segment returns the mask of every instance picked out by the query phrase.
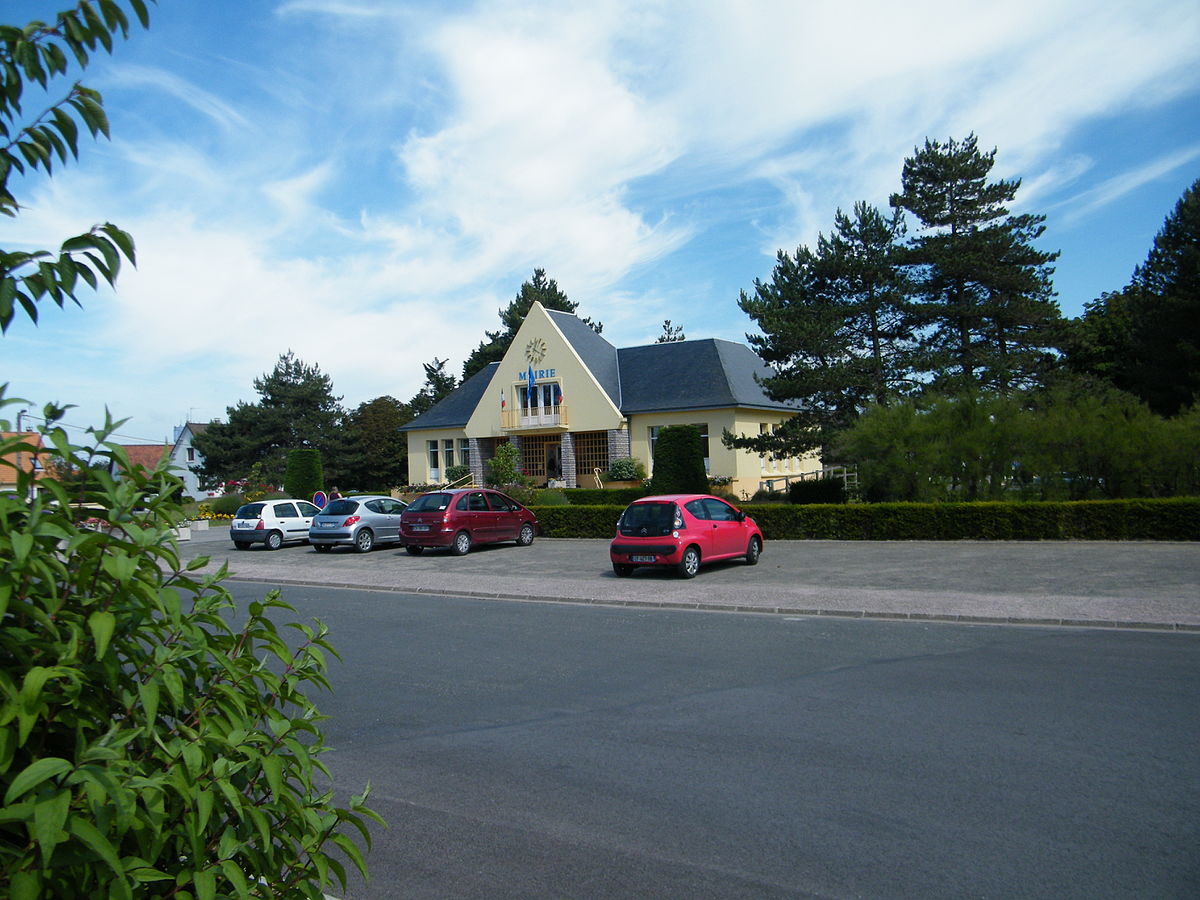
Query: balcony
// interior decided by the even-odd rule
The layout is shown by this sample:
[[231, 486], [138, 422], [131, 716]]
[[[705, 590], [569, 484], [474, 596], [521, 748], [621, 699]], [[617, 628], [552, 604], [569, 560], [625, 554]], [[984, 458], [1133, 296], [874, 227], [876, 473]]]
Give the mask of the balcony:
[[501, 429], [506, 432], [519, 433], [557, 433], [569, 431], [568, 407], [565, 403], [551, 407], [520, 409], [506, 409], [501, 411]]

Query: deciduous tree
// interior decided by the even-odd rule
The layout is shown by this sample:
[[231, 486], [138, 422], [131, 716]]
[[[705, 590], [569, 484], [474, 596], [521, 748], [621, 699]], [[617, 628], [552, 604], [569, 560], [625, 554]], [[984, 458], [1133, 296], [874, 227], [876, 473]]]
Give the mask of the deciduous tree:
[[[78, 156], [80, 125], [94, 138], [109, 135], [109, 126], [100, 92], [75, 81], [61, 100], [36, 114], [27, 114], [22, 104], [26, 88], [31, 81], [48, 92], [69, 74], [72, 62], [83, 70], [97, 51], [112, 52], [115, 37], [128, 37], [130, 24], [126, 9], [130, 9], [144, 28], [149, 24], [144, 0], [90, 0], [58, 14], [53, 23], [34, 21], [24, 28], [0, 24], [0, 214], [16, 218], [21, 206], [11, 187], [11, 178], [41, 170], [51, 175], [55, 164], [63, 164]], [[103, 223], [63, 242], [57, 251], [11, 251], [0, 248], [0, 331], [6, 332], [20, 309], [36, 325], [39, 303], [48, 299], [61, 308], [69, 300], [80, 305], [80, 292], [96, 288], [101, 279], [113, 286], [124, 259], [135, 262], [133, 237], [111, 223]]]
[[361, 490], [387, 490], [407, 483], [407, 438], [400, 428], [414, 417], [409, 406], [390, 396], [382, 396], [361, 404], [346, 417], [346, 428], [349, 446], [342, 482]]

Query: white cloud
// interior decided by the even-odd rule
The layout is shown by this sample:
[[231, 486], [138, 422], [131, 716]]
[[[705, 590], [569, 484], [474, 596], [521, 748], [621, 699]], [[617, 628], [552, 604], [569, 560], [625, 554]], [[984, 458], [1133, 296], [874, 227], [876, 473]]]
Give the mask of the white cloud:
[[[175, 407], [222, 407], [250, 394], [250, 382], [288, 348], [327, 371], [350, 403], [387, 393], [407, 400], [421, 385], [420, 361], [446, 357], [455, 371], [535, 266], [544, 267], [617, 344], [654, 339], [664, 317], [689, 325], [700, 316], [737, 339], [744, 325], [726, 284], [714, 298], [704, 253], [688, 255], [698, 235], [710, 246], [733, 234], [762, 254], [739, 271], [768, 271], [775, 250], [811, 242], [858, 199], [885, 206], [907, 155], [926, 139], [977, 133], [984, 147], [999, 146], [997, 176], [1025, 178], [1020, 202], [1029, 209], [1075, 192], [1063, 218], [1077, 218], [1197, 159], [1197, 148], [1170, 148], [1097, 186], [1103, 148], [1070, 146], [1080, 127], [1197, 91], [1200, 15], [1194, 1], [1084, 3], [1073, 0], [824, 2], [638, 0], [542, 5], [500, 0], [454, 5], [333, 0], [287, 0], [264, 16], [256, 4], [213, 4], [220, 42], [186, 52], [211, 64], [212, 49], [233, 61], [210, 81], [176, 74], [168, 62], [106, 63], [104, 71], [131, 113], [113, 143], [85, 148], [83, 161], [38, 188], [17, 227], [0, 223], [3, 246], [47, 246], [109, 217], [135, 233], [142, 262], [113, 301], [87, 305], [88, 359], [127, 357], [94, 376], [112, 396], [159, 411], [159, 401], [130, 391], [142, 372], [155, 371], [154, 394], [172, 395]], [[343, 349], [352, 340], [376, 344], [387, 359]]]

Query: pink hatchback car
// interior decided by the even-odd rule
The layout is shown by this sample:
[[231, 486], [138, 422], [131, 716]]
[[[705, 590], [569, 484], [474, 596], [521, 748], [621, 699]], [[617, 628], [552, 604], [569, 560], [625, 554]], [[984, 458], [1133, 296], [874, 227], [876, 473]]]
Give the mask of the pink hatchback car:
[[617, 533], [610, 546], [610, 556], [614, 572], [619, 576], [629, 576], [637, 566], [673, 566], [682, 578], [693, 578], [704, 563], [743, 557], [748, 565], [756, 564], [763, 548], [763, 536], [755, 522], [726, 501], [714, 496], [701, 494], [646, 496], [629, 505], [618, 520]]

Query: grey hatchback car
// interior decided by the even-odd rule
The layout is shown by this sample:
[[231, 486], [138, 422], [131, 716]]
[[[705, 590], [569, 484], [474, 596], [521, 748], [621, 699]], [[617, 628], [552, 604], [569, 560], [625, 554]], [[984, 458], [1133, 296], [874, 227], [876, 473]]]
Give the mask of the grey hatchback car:
[[327, 552], [338, 546], [353, 547], [357, 552], [367, 553], [378, 543], [397, 543], [400, 539], [400, 517], [406, 506], [404, 502], [385, 495], [362, 495], [332, 500], [312, 521], [308, 533], [309, 543], [319, 552]]

